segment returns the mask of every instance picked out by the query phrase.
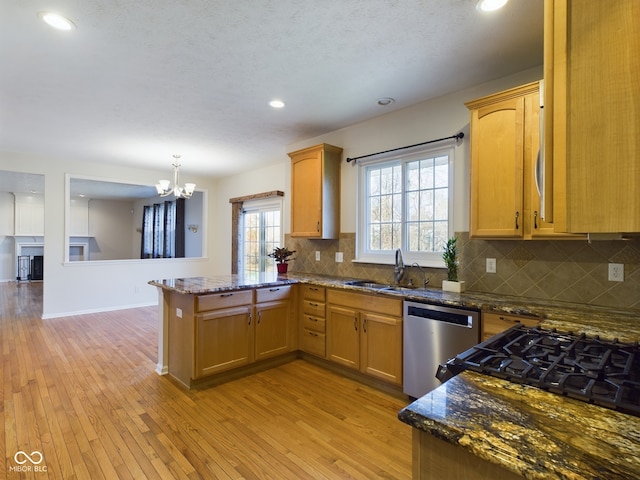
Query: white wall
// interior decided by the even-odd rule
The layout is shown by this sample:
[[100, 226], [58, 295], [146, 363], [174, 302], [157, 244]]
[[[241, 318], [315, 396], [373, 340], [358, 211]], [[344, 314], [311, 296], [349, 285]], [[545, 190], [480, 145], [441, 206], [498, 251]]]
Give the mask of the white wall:
[[[212, 261], [208, 259], [183, 259], [135, 260], [96, 262], [76, 262], [64, 263], [65, 230], [65, 174], [96, 177], [119, 181], [153, 185], [160, 178], [166, 176], [168, 169], [158, 171], [132, 168], [5, 152], [0, 152], [0, 170], [39, 174], [45, 175], [45, 236], [43, 317], [49, 317], [154, 304], [158, 299], [156, 288], [147, 284], [148, 280], [181, 277], [205, 276], [210, 274]], [[210, 178], [188, 175], [189, 179], [197, 183], [199, 189], [212, 191], [214, 184]], [[214, 209], [207, 209], [206, 213], [209, 224], [217, 224]], [[215, 251], [209, 243], [207, 251]]]

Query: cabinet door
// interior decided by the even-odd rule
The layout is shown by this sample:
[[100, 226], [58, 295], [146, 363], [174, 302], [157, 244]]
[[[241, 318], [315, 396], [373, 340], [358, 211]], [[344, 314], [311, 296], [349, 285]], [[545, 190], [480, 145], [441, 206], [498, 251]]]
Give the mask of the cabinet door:
[[197, 351], [196, 356], [196, 378], [228, 370], [251, 363], [253, 359], [253, 329], [250, 305], [241, 307], [210, 311], [196, 316], [197, 327], [196, 336]]
[[402, 385], [402, 319], [368, 313], [362, 313], [361, 352], [361, 371], [367, 374], [397, 385]]
[[545, 71], [549, 65], [553, 78], [553, 129], [554, 225], [562, 231], [584, 233], [640, 232], [640, 141], [640, 124], [638, 118], [640, 63], [640, 3], [636, 0], [618, 0], [614, 2], [569, 2], [565, 0], [548, 1], [545, 5], [552, 15], [545, 15], [545, 43], [552, 43], [553, 49], [545, 59]]
[[272, 302], [274, 303], [260, 304], [256, 306], [255, 331], [255, 342], [256, 360], [259, 360], [283, 354], [290, 350], [289, 331], [289, 302]]
[[471, 237], [498, 237], [523, 238], [523, 172], [524, 150], [524, 98], [520, 95], [473, 109], [471, 116], [471, 209], [470, 214], [471, 222], [470, 233]]
[[518, 323], [520, 323], [528, 327], [533, 327], [539, 325], [540, 319], [532, 317], [527, 317], [515, 315], [509, 315], [483, 312], [481, 316], [482, 328], [482, 341], [486, 340], [491, 337], [506, 330]]
[[327, 359], [352, 368], [358, 369], [360, 365], [360, 353], [359, 339], [360, 321], [358, 312], [353, 309], [329, 305], [327, 308], [326, 328], [327, 344]]
[[294, 236], [321, 237], [322, 201], [322, 153], [318, 151], [311, 151], [292, 160], [292, 199], [291, 232]]

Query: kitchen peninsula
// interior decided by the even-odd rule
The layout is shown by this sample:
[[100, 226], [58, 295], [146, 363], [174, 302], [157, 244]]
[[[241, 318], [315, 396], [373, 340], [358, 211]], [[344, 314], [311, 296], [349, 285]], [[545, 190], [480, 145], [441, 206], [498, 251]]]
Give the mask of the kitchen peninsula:
[[[465, 371], [409, 405], [399, 413], [399, 419], [413, 427], [414, 478], [500, 478], [619, 479], [640, 478], [640, 418], [532, 387], [469, 371]], [[256, 348], [256, 332], [240, 330], [245, 341], [239, 363], [221, 362], [220, 371], [250, 364], [261, 350], [268, 357], [287, 360], [297, 355], [297, 322], [295, 316], [298, 284], [346, 290], [388, 297], [397, 297], [443, 305], [474, 308], [487, 312], [533, 316], [541, 319], [541, 327], [630, 342], [640, 339], [640, 324], [637, 311], [615, 310], [608, 308], [469, 292], [459, 294], [433, 289], [423, 289], [375, 292], [365, 287], [352, 285], [344, 278], [290, 273], [286, 275], [247, 279], [235, 275], [206, 278], [173, 279], [148, 282], [160, 289], [162, 302], [158, 373], [171, 373], [188, 386], [198, 383], [197, 356], [190, 350], [187, 363], [181, 349], [176, 373], [169, 354], [169, 335], [173, 344], [196, 345], [196, 323], [190, 323], [187, 330], [172, 331], [170, 323], [205, 322], [213, 318], [242, 319], [242, 324], [256, 326], [259, 310], [267, 306], [277, 308], [279, 318], [288, 318], [289, 325], [272, 323], [276, 332], [285, 332], [285, 336], [275, 334], [264, 344], [269, 348]], [[219, 348], [227, 349], [235, 342], [224, 342]], [[262, 322], [269, 318], [263, 309]]]

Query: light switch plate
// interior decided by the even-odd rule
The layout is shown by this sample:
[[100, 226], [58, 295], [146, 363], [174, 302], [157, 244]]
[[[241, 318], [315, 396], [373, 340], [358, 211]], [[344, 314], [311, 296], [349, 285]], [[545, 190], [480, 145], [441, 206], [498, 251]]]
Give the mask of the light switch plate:
[[320, 251], [315, 251], [315, 259], [316, 261], [320, 261]]
[[335, 261], [338, 263], [342, 263], [343, 261], [343, 252], [336, 252], [335, 257]]

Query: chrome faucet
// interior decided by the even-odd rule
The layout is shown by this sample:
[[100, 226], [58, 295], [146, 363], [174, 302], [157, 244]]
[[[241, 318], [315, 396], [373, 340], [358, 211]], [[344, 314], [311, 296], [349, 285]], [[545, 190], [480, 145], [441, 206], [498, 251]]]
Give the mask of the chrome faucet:
[[423, 288], [427, 288], [428, 284], [429, 284], [430, 280], [427, 276], [427, 274], [423, 269], [418, 263], [414, 262], [411, 266], [413, 267], [417, 267], [421, 272], [423, 275]]
[[404, 264], [401, 249], [397, 249], [395, 253], [394, 279], [396, 284], [400, 283], [404, 275]]

